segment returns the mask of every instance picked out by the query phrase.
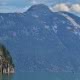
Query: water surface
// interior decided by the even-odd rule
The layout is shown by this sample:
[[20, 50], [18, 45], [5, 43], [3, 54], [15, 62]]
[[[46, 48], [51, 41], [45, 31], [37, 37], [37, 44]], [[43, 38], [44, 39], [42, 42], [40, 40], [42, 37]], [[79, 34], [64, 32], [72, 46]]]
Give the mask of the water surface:
[[19, 72], [17, 73], [13, 74], [15, 75], [3, 75], [2, 78], [0, 74], [0, 80], [80, 80], [80, 73], [52, 73], [38, 72]]

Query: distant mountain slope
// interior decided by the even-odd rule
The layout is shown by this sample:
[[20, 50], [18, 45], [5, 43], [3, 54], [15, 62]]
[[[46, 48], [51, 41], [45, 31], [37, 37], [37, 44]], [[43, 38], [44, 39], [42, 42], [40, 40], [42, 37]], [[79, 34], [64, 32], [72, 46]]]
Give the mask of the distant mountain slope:
[[13, 54], [11, 54], [15, 60], [16, 67], [18, 71], [48, 71], [52, 72], [57, 71], [69, 71], [67, 72], [76, 71], [80, 71], [80, 22], [79, 24], [80, 18], [70, 13], [64, 12], [54, 12], [50, 11], [50, 9], [46, 6], [42, 4], [37, 4], [39, 5], [34, 5], [27, 11], [23, 13], [14, 13], [0, 14], [0, 41], [4, 43], [10, 49]]

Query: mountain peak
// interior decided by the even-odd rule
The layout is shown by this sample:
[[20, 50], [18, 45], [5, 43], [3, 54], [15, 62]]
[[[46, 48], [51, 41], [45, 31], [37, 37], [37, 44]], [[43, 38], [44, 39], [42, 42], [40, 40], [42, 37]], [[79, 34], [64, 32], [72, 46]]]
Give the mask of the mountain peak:
[[43, 4], [37, 4], [32, 6], [26, 11], [28, 12], [24, 12], [30, 14], [31, 15], [35, 15], [39, 16], [46, 15], [44, 16], [48, 15], [52, 14], [52, 13], [48, 6], [47, 6]]
[[49, 9], [48, 6], [47, 6], [43, 4], [37, 4], [30, 7], [32, 8], [29, 8], [34, 10], [37, 9], [41, 9], [41, 8], [45, 9]]
[[49, 7], [43, 4], [37, 4], [32, 6], [31, 5], [31, 9], [30, 7], [28, 11], [37, 11], [41, 12], [46, 11], [50, 11], [50, 9], [48, 8]]

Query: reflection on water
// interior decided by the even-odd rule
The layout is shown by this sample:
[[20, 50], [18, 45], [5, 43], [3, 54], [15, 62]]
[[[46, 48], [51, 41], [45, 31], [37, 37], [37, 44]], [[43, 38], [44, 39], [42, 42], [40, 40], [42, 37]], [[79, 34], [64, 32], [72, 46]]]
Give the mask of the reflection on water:
[[37, 72], [19, 72], [13, 75], [5, 75], [1, 76], [0, 74], [0, 80], [80, 80], [80, 73], [51, 73]]
[[13, 80], [13, 74], [7, 75], [9, 74], [5, 74], [1, 75], [0, 73], [0, 80]]

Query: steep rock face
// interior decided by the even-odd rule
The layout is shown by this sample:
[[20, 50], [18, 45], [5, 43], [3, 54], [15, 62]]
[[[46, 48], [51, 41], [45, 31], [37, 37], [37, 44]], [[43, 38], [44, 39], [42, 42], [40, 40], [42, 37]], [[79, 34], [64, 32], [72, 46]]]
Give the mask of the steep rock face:
[[[11, 73], [7, 71], [13, 71], [11, 69], [15, 68], [14, 67], [13, 59], [12, 58], [9, 52], [5, 47], [4, 45], [0, 44], [0, 73]], [[9, 67], [10, 70], [8, 70]]]
[[46, 6], [42, 4], [38, 4], [40, 5], [35, 5], [30, 8], [29, 10], [24, 13], [16, 13], [0, 14], [0, 41], [6, 44], [11, 51], [12, 53], [12, 55], [15, 61], [16, 67], [18, 71], [53, 71], [51, 72], [58, 71], [80, 71], [80, 48], [79, 50], [80, 44], [80, 23], [79, 25], [80, 18], [70, 13], [64, 12], [51, 12], [49, 8]]

